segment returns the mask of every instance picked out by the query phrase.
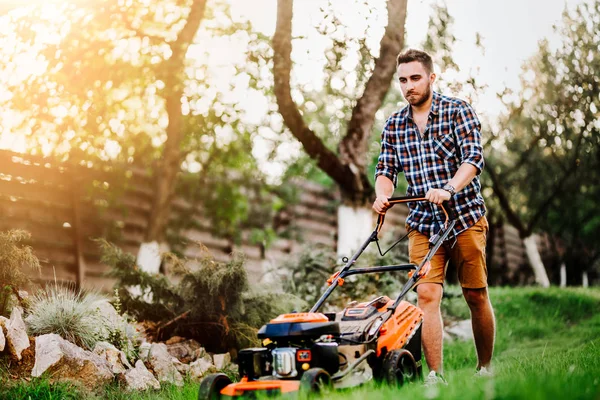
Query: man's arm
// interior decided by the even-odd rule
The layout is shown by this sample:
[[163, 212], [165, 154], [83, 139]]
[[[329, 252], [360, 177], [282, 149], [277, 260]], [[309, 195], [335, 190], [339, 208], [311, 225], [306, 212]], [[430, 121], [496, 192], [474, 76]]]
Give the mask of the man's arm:
[[[478, 173], [478, 169], [473, 165], [469, 163], [462, 163], [453, 178], [447, 183], [454, 187], [454, 188], [457, 193], [469, 184]], [[449, 192], [443, 189], [430, 189], [425, 196], [427, 200], [436, 204], [441, 205], [443, 201], [449, 200], [451, 196]]]
[[[455, 133], [461, 146], [455, 150], [461, 153], [462, 163], [456, 173], [447, 183], [453, 187], [456, 193], [460, 191], [470, 183], [476, 175], [480, 174], [484, 166], [483, 151], [481, 144], [481, 125], [475, 112], [471, 106], [465, 103], [465, 104], [456, 115], [456, 127]], [[439, 205], [445, 200], [449, 200], [451, 196], [448, 191], [441, 189], [430, 189], [426, 195], [427, 200]]]
[[392, 197], [395, 188], [394, 187], [393, 181], [386, 176], [382, 175], [379, 175], [376, 180], [375, 185], [376, 198], [372, 208], [376, 213], [383, 214], [390, 206], [388, 198]]

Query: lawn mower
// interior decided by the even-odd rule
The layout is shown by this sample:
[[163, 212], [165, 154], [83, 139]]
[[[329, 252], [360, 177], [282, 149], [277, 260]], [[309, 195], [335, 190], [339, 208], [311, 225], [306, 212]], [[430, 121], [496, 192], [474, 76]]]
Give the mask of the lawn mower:
[[[263, 347], [240, 350], [238, 354], [240, 381], [234, 384], [226, 374], [218, 373], [209, 375], [202, 380], [199, 391], [199, 400], [252, 398], [315, 393], [330, 389], [356, 386], [372, 379], [394, 385], [399, 385], [422, 378], [421, 353], [421, 327], [423, 312], [417, 307], [402, 299], [429, 270], [431, 258], [453, 230], [456, 215], [446, 202], [441, 207], [445, 220], [441, 229], [430, 241], [430, 250], [419, 265], [409, 264], [353, 268], [358, 258], [372, 242], [376, 242], [380, 252], [378, 236], [384, 222], [385, 214], [379, 214], [376, 227], [369, 237], [341, 269], [328, 279], [328, 288], [308, 312], [299, 312], [280, 315], [258, 330], [258, 338], [262, 340]], [[384, 295], [362, 303], [351, 302], [341, 312], [323, 313], [317, 312], [336, 287], [343, 285], [346, 277], [359, 274], [392, 272], [409, 270], [409, 277], [395, 301]], [[389, 198], [390, 205], [417, 201], [426, 201], [425, 197], [415, 196]]]

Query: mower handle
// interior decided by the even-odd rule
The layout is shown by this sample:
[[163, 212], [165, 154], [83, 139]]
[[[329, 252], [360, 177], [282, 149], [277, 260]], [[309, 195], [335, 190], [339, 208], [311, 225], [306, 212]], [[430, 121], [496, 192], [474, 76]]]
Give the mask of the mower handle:
[[[405, 203], [415, 201], [427, 201], [426, 197], [420, 196], [403, 196], [399, 197], [391, 197], [387, 199], [390, 204], [390, 208], [395, 204], [401, 203]], [[444, 201], [441, 206], [443, 211], [445, 215], [445, 219], [444, 224], [447, 225], [449, 221], [457, 218], [457, 214], [449, 205], [449, 201]], [[385, 211], [378, 216], [376, 231], [378, 233], [382, 227], [385, 219]]]

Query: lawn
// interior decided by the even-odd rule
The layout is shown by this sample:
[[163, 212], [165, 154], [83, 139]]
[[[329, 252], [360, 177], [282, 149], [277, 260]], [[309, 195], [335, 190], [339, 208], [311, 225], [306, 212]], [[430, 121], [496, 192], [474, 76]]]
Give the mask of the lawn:
[[[497, 334], [494, 363], [496, 376], [491, 379], [473, 377], [476, 360], [474, 347], [471, 342], [456, 342], [445, 345], [445, 372], [449, 385], [444, 387], [426, 388], [419, 384], [410, 385], [399, 389], [369, 385], [349, 391], [327, 394], [327, 399], [353, 399], [357, 400], [374, 399], [480, 399], [600, 399], [600, 288], [584, 289], [492, 288], [490, 292], [497, 319]], [[23, 383], [9, 390], [0, 388], [0, 398], [23, 399], [48, 399], [79, 398], [83, 393], [68, 385], [50, 386], [43, 380]], [[198, 384], [188, 382], [183, 388], [165, 387], [159, 392], [140, 394], [126, 394], [116, 386], [109, 387], [99, 397], [107, 399], [139, 400], [146, 399], [196, 399]], [[461, 297], [444, 298], [446, 313], [464, 317], [468, 312]], [[457, 288], [450, 288], [449, 292], [457, 292]]]

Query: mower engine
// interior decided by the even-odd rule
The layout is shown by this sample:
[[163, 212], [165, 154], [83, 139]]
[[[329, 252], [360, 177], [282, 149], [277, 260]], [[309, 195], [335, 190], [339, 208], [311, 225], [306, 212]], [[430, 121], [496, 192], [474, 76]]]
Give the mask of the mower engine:
[[241, 376], [246, 376], [250, 381], [267, 376], [279, 379], [300, 379], [304, 371], [317, 367], [323, 369], [333, 376], [339, 369], [339, 362], [338, 345], [333, 338], [340, 336], [339, 323], [330, 321], [322, 314], [316, 313], [283, 314], [261, 328], [258, 333], [258, 337], [263, 340], [264, 348], [254, 348], [242, 350], [238, 355], [239, 371]]

